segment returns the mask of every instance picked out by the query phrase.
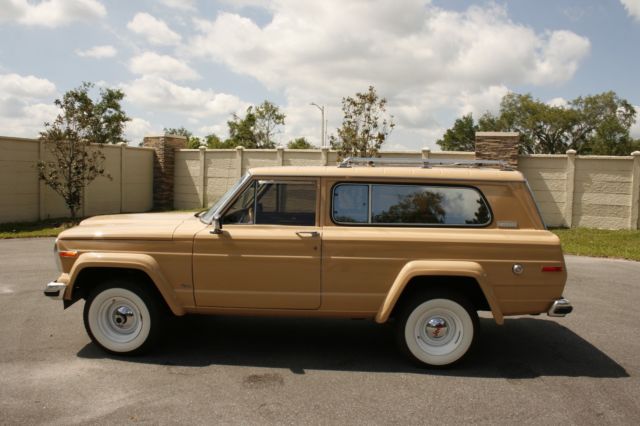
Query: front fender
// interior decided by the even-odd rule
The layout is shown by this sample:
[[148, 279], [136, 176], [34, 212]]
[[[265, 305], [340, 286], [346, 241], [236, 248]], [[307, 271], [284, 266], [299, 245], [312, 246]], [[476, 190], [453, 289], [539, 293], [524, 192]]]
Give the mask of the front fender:
[[151, 256], [144, 254], [120, 253], [100, 253], [88, 252], [80, 255], [73, 265], [68, 275], [68, 282], [66, 298], [72, 298], [71, 292], [75, 282], [81, 271], [90, 267], [133, 269], [141, 270], [149, 276], [173, 313], [176, 315], [185, 315], [185, 310], [178, 302], [173, 289], [162, 273], [158, 262]]
[[461, 276], [475, 279], [478, 283], [489, 305], [495, 320], [499, 324], [503, 324], [504, 319], [492, 287], [488, 284], [486, 274], [481, 265], [476, 262], [468, 261], [410, 261], [401, 270], [397, 276], [375, 318], [375, 322], [382, 323], [387, 321], [389, 317], [406, 286], [414, 277], [423, 276]]

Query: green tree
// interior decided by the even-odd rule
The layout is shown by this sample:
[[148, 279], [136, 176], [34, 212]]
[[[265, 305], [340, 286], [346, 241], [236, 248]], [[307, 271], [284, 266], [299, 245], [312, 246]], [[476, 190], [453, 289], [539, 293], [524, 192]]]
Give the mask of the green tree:
[[255, 119], [254, 130], [258, 148], [271, 148], [275, 147], [274, 137], [279, 131], [279, 126], [284, 126], [286, 115], [280, 111], [279, 107], [266, 100], [254, 109]]
[[436, 142], [443, 151], [475, 151], [475, 134], [479, 128], [474, 122], [472, 114], [467, 114], [460, 118], [456, 119], [453, 126], [444, 133], [443, 137]]
[[256, 115], [253, 111], [253, 107], [251, 106], [247, 108], [245, 116], [242, 117], [234, 113], [231, 120], [227, 122], [229, 131], [229, 137], [226, 142], [232, 147], [242, 146], [246, 148], [258, 148], [258, 141], [255, 132]]
[[342, 99], [343, 120], [342, 125], [337, 131], [337, 136], [331, 135], [330, 140], [331, 146], [337, 150], [340, 158], [352, 156], [365, 157], [376, 157], [380, 148], [387, 139], [394, 127], [393, 116], [387, 115], [386, 110], [387, 100], [378, 96], [374, 87], [370, 85], [366, 92], [358, 93], [353, 97], [347, 97]]
[[582, 154], [627, 155], [633, 150], [634, 142], [630, 135], [630, 128], [635, 123], [636, 110], [628, 101], [617, 96], [615, 92], [609, 91], [600, 94], [577, 98], [570, 102], [570, 108], [579, 114], [579, 120], [572, 130], [570, 147]]
[[70, 212], [71, 218], [75, 220], [84, 195], [85, 187], [99, 176], [110, 177], [104, 167], [105, 156], [98, 146], [107, 143], [116, 143], [125, 141], [123, 134], [126, 122], [130, 120], [123, 111], [120, 104], [125, 94], [121, 91], [108, 88], [101, 89], [99, 99], [95, 102], [88, 92], [95, 86], [91, 83], [84, 82], [80, 86], [65, 93], [62, 98], [53, 102], [61, 110], [53, 122], [44, 124], [44, 129], [39, 135], [52, 159], [38, 162], [39, 178], [63, 198]]
[[223, 144], [227, 147], [234, 147], [241, 146], [256, 149], [275, 148], [274, 136], [279, 132], [279, 126], [284, 125], [285, 114], [280, 112], [279, 107], [270, 102], [265, 100], [262, 104], [256, 107], [250, 105], [247, 109], [244, 117], [234, 113], [231, 120], [227, 122], [229, 130], [229, 139]]
[[302, 137], [300, 137], [290, 141], [287, 145], [287, 148], [292, 149], [316, 149], [316, 147], [309, 142], [308, 142], [306, 138]]
[[468, 136], [472, 128], [476, 131], [514, 131], [520, 133], [520, 149], [523, 154], [551, 154], [562, 153], [571, 148], [582, 154], [628, 155], [637, 145], [628, 132], [635, 119], [636, 111], [628, 101], [620, 98], [612, 91], [600, 94], [577, 98], [569, 102], [566, 107], [552, 106], [533, 98], [530, 94], [509, 93], [502, 98], [499, 114], [485, 113], [475, 126], [472, 119], [464, 117], [457, 120], [438, 143], [442, 148], [466, 150], [468, 146]]
[[183, 127], [178, 128], [164, 128], [164, 133], [170, 135], [184, 136], [187, 140], [187, 145], [185, 146], [189, 149], [195, 149], [199, 148], [202, 142], [200, 138], [193, 135], [192, 132]]
[[206, 146], [210, 149], [230, 149], [235, 148], [230, 141], [231, 140], [222, 141], [216, 134], [210, 134], [205, 137]]

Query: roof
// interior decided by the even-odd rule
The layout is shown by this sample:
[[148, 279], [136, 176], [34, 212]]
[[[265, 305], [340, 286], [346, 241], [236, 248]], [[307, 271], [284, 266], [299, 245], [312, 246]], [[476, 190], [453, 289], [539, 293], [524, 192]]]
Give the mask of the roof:
[[350, 178], [372, 178], [376, 177], [451, 180], [496, 181], [525, 181], [524, 175], [517, 171], [509, 171], [490, 168], [450, 167], [435, 167], [431, 168], [411, 167], [345, 167], [341, 168], [336, 166], [282, 166], [278, 167], [266, 167], [250, 168], [250, 173], [254, 175], [275, 176], [320, 176]]

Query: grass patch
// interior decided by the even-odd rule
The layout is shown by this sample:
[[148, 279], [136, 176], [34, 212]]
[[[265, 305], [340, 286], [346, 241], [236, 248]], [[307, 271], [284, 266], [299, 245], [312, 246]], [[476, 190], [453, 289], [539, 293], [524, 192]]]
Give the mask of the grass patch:
[[571, 229], [552, 229], [551, 231], [560, 237], [563, 249], [565, 253], [585, 256], [621, 258], [640, 261], [640, 230], [603, 230], [584, 228], [575, 228]]
[[75, 225], [67, 218], [60, 218], [58, 219], [49, 219], [36, 222], [8, 223], [0, 224], [0, 239], [19, 238], [55, 237], [64, 230]]

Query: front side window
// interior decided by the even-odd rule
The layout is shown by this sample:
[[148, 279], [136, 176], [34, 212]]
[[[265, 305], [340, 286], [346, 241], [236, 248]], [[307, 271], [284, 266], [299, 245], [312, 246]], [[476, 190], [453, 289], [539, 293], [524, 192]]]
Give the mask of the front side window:
[[316, 183], [312, 181], [291, 181], [287, 182], [269, 181], [254, 181], [236, 200], [227, 211], [223, 218], [223, 224], [263, 224], [311, 226], [315, 225], [316, 203]]
[[[487, 226], [491, 221], [490, 211], [484, 198], [477, 189], [469, 187], [439, 186], [431, 185], [376, 184], [340, 184], [333, 188], [333, 218], [335, 222], [345, 224], [359, 224], [366, 223], [373, 224], [441, 226]], [[346, 208], [354, 205], [361, 209], [357, 210]], [[350, 194], [354, 198], [347, 200]]]

